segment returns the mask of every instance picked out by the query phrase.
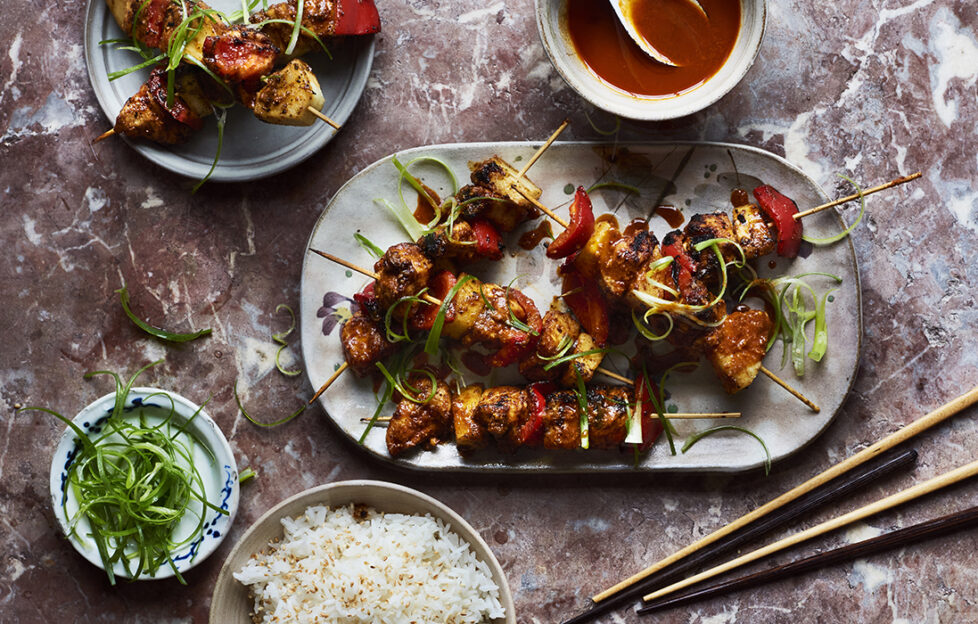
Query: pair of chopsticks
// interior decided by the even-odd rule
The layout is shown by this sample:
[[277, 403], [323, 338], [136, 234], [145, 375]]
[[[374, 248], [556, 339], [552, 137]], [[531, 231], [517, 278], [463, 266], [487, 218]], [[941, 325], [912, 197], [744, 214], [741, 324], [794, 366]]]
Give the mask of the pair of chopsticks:
[[[594, 607], [562, 624], [582, 624], [672, 580], [692, 567], [712, 558], [730, 542], [737, 545], [761, 533], [761, 529], [770, 530], [779, 518], [782, 523], [798, 516], [792, 510], [807, 504], [812, 505], [821, 496], [821, 504], [832, 498], [829, 493], [835, 490], [853, 491], [845, 485], [874, 470], [865, 468], [834, 484], [829, 482], [855, 469], [868, 461], [978, 402], [978, 386], [889, 435], [872, 445], [718, 530], [593, 597]], [[978, 460], [898, 493], [738, 558], [655, 592], [643, 595], [645, 600], [653, 600], [765, 556], [867, 517], [978, 474]], [[746, 539], [741, 534], [754, 522]], [[688, 561], [676, 565], [688, 557]], [[707, 556], [701, 553], [706, 548]]]

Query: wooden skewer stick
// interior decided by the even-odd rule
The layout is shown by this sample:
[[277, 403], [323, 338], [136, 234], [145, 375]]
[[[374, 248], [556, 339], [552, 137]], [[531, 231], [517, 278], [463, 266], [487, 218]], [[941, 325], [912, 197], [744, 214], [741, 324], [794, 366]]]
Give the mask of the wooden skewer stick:
[[[347, 268], [372, 278], [375, 280], [379, 279], [379, 274], [354, 264], [336, 256], [320, 250], [310, 248], [311, 251], [331, 261], [339, 264]], [[441, 305], [442, 301], [427, 294], [421, 296], [427, 302], [437, 306]]]
[[549, 208], [545, 206], [536, 199], [525, 194], [518, 188], [514, 185], [510, 188], [512, 188], [529, 201], [550, 218], [566, 229], [570, 226], [567, 221], [562, 218]]
[[309, 405], [316, 401], [320, 395], [328, 389], [332, 384], [349, 366], [348, 362], [344, 361], [337, 369], [317, 391], [314, 395], [308, 402]]
[[568, 126], [569, 120], [565, 119], [556, 130], [543, 145], [539, 148], [518, 173], [515, 180], [517, 181], [523, 178], [531, 167], [550, 146], [564, 129]]
[[[374, 272], [358, 266], [334, 255], [316, 249], [310, 248], [311, 251], [325, 258], [376, 280], [380, 277]], [[634, 381], [628, 378], [606, 369], [599, 367], [596, 372], [628, 384], [634, 383]], [[426, 293], [422, 298], [427, 302], [437, 306], [441, 306], [443, 302]], [[326, 388], [321, 388], [319, 393], [314, 396], [313, 401], [322, 391]], [[332, 379], [327, 381], [327, 385], [332, 382]]]
[[978, 471], [978, 459], [958, 468], [901, 491], [848, 513], [822, 523], [698, 574], [642, 597], [646, 601], [653, 600], [758, 559], [863, 519], [976, 475]]
[[311, 106], [308, 106], [307, 109], [314, 115], [335, 129], [339, 130], [341, 126], [336, 122], [329, 117], [324, 114], [320, 111]]
[[[860, 193], [850, 195], [793, 215], [793, 219], [798, 220], [807, 216], [850, 201], [860, 198]], [[861, 195], [865, 196], [883, 190], [914, 180], [922, 176], [922, 172], [917, 172], [907, 176], [903, 176], [890, 181], [884, 184], [864, 190]]]
[[[665, 415], [670, 419], [690, 420], [699, 419], [722, 419], [741, 418], [742, 412], [723, 412], [721, 413], [674, 413]], [[383, 423], [390, 422], [392, 417], [388, 416], [384, 417], [380, 417], [374, 422]], [[370, 422], [371, 418], [367, 417], [361, 417], [360, 422]]]
[[803, 395], [780, 378], [771, 371], [762, 365], [759, 370], [761, 372], [794, 396], [816, 413], [820, 412], [820, 407]]
[[100, 135], [95, 139], [94, 139], [93, 143], [99, 142], [115, 134], [114, 128], [110, 128], [109, 130], [105, 132]]
[[732, 522], [610, 588], [591, 597], [594, 602], [599, 602], [631, 586], [656, 572], [713, 543], [811, 491], [891, 448], [909, 439], [978, 402], [978, 385], [971, 390], [873, 444], [845, 460], [822, 472], [778, 497]]

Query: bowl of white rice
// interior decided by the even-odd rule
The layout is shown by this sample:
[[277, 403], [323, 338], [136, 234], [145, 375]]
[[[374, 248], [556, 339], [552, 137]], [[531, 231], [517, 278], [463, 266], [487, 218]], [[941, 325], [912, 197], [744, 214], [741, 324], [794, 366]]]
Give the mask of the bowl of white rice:
[[486, 543], [468, 523], [444, 504], [418, 491], [391, 483], [361, 480], [334, 483], [312, 488], [280, 502], [256, 521], [232, 549], [218, 577], [210, 612], [210, 624], [245, 624], [326, 622], [340, 624], [402, 624], [435, 622], [457, 624], [516, 624], [512, 597], [502, 569]]

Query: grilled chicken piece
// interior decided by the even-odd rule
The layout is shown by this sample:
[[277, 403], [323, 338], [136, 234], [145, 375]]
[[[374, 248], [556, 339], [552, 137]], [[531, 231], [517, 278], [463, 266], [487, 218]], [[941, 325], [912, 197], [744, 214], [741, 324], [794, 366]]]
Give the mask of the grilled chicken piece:
[[477, 251], [476, 240], [471, 224], [457, 219], [453, 224], [450, 237], [447, 224], [436, 226], [434, 230], [422, 236], [417, 243], [427, 257], [434, 261], [442, 260], [455, 261], [462, 263], [471, 263], [483, 258]]
[[190, 91], [190, 86], [197, 84], [192, 79], [188, 81], [187, 99], [175, 95], [170, 106], [167, 105], [166, 71], [157, 67], [151, 73], [149, 80], [141, 86], [140, 90], [126, 101], [116, 120], [114, 127], [115, 132], [129, 137], [145, 139], [168, 145], [183, 143], [202, 126], [202, 105], [196, 91]]
[[325, 102], [319, 83], [310, 66], [302, 60], [294, 59], [284, 68], [267, 76], [265, 84], [258, 92], [255, 98], [253, 110], [256, 117], [268, 123], [297, 126], [309, 126], [317, 122], [317, 117], [308, 109], [321, 110]]
[[383, 326], [373, 320], [362, 311], [358, 309], [341, 327], [340, 338], [346, 361], [355, 373], [360, 376], [365, 376], [374, 370], [374, 364], [393, 354], [396, 350], [396, 345], [387, 340]]
[[489, 441], [488, 433], [483, 425], [476, 420], [475, 414], [484, 390], [482, 384], [475, 384], [463, 388], [453, 399], [452, 408], [456, 445], [460, 453], [464, 454], [486, 447]]
[[707, 357], [727, 393], [733, 394], [750, 385], [758, 373], [766, 350], [766, 346], [772, 327], [772, 322], [768, 314], [762, 310], [734, 311], [727, 316], [721, 325], [709, 333], [704, 341]]
[[530, 381], [552, 381], [557, 379], [562, 371], [567, 366], [556, 366], [548, 370], [544, 370], [545, 366], [551, 362], [558, 353], [569, 344], [572, 348], [581, 333], [581, 325], [572, 315], [557, 308], [560, 299], [554, 298], [550, 308], [544, 317], [542, 323], [543, 327], [533, 356], [526, 358], [519, 363], [519, 372]]
[[635, 279], [625, 297], [625, 301], [632, 310], [644, 310], [646, 306], [634, 293], [639, 292], [662, 299], [670, 300], [673, 296], [660, 285], [672, 286], [675, 282], [673, 275], [673, 268], [676, 263], [675, 261], [665, 266], [652, 270], [650, 266], [663, 257], [660, 246], [656, 246], [646, 264], [637, 273]]
[[[469, 164], [473, 184], [490, 190], [496, 195], [510, 200], [514, 205], [511, 210], [519, 216], [514, 217], [516, 224], [538, 215], [537, 208], [526, 198], [538, 199], [542, 194], [542, 190], [525, 176], [517, 180], [518, 171], [496, 155], [484, 161]], [[512, 230], [504, 227], [500, 226], [505, 231]]]
[[[389, 454], [394, 457], [408, 450], [420, 447], [433, 448], [442, 441], [450, 439], [452, 432], [452, 398], [448, 385], [443, 382], [438, 382], [434, 394], [431, 399], [424, 403], [416, 403], [405, 398], [398, 403], [386, 432], [386, 442]], [[413, 388], [418, 390], [418, 398], [424, 399], [431, 393], [432, 385], [430, 378], [423, 375], [411, 375], [407, 382]]]
[[[463, 346], [479, 344], [490, 350], [495, 350], [511, 345], [521, 345], [536, 337], [512, 325], [512, 317], [532, 327], [539, 326], [541, 320], [537, 309], [531, 300], [515, 289], [508, 289], [473, 278], [460, 287], [450, 305], [455, 315], [453, 320], [445, 324], [442, 334], [450, 338], [460, 341]], [[460, 281], [466, 276], [462, 274], [458, 277]]]
[[580, 447], [580, 418], [577, 394], [570, 390], [563, 390], [551, 394], [547, 397], [546, 406], [543, 417], [544, 421], [544, 448], [554, 450], [572, 450]]
[[[590, 383], [605, 354], [600, 352], [575, 358], [569, 361], [560, 379], [561, 385], [565, 387], [572, 387], [576, 386], [578, 375], [586, 383]], [[597, 349], [598, 346], [590, 334], [581, 331], [575, 342], [570, 354], [578, 354]]]
[[235, 25], [228, 28], [219, 35], [206, 37], [203, 42], [203, 61], [209, 69], [229, 83], [249, 83], [253, 86], [263, 76], [271, 73], [274, 67], [274, 63], [279, 51], [269, 37], [244, 25]]
[[632, 399], [629, 389], [625, 387], [606, 386], [594, 389], [587, 389], [589, 447], [597, 449], [613, 449], [618, 447], [624, 440], [627, 434], [628, 422], [628, 407]]
[[[684, 229], [686, 244], [686, 252], [697, 266], [696, 277], [703, 281], [711, 291], [716, 292], [721, 285], [721, 268], [715, 252], [711, 247], [699, 251], [695, 251], [695, 245], [708, 240], [719, 238], [731, 240], [735, 240], [731, 221], [727, 214], [722, 212], [708, 214], [699, 214], [692, 216]], [[740, 257], [734, 246], [723, 242], [719, 246], [724, 262], [739, 261]]]
[[[379, 304], [385, 311], [402, 297], [415, 295], [427, 286], [433, 265], [415, 243], [401, 243], [390, 247], [374, 265], [374, 270], [378, 275], [374, 291]], [[399, 319], [409, 312], [408, 306], [399, 306], [404, 309], [395, 310], [395, 314]]]
[[500, 386], [487, 389], [483, 392], [475, 411], [474, 420], [488, 432], [496, 441], [502, 451], [515, 451], [518, 446], [518, 437], [521, 425], [525, 423], [529, 417], [530, 403], [523, 388], [512, 386]]
[[777, 243], [777, 231], [774, 224], [766, 214], [753, 203], [733, 208], [732, 224], [734, 239], [742, 248], [748, 260], [763, 256], [774, 251]]
[[[461, 218], [471, 220], [482, 218], [488, 221], [501, 231], [510, 232], [527, 219], [536, 216], [536, 212], [531, 212], [524, 207], [513, 203], [510, 199], [488, 188], [473, 183], [462, 187], [455, 195], [456, 202], [462, 205], [459, 213]], [[474, 180], [476, 175], [475, 171], [472, 175]]]
[[[291, 56], [285, 56], [285, 51], [291, 38], [296, 15], [297, 0], [273, 4], [264, 10], [252, 14], [249, 19], [254, 25], [272, 20], [285, 20], [278, 23], [268, 23], [261, 27], [263, 31], [281, 52], [280, 62], [303, 55], [319, 47], [318, 43], [306, 33], [301, 31], [295, 48]], [[328, 37], [334, 35], [337, 8], [335, 0], [303, 0], [302, 27], [307, 29], [319, 37]]]

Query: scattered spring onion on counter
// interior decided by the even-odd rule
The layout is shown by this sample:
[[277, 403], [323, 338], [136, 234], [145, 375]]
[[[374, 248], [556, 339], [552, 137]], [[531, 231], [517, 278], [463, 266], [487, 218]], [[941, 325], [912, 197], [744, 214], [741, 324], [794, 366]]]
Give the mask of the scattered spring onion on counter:
[[126, 285], [114, 292], [119, 294], [121, 304], [126, 315], [134, 324], [145, 332], [161, 340], [172, 342], [180, 343], [192, 341], [204, 336], [211, 334], [212, 330], [208, 328], [191, 333], [176, 333], [161, 329], [150, 325], [135, 315], [132, 311], [129, 304], [129, 296]]
[[681, 451], [684, 455], [698, 440], [718, 432], [727, 430], [736, 431], [751, 436], [759, 442], [765, 453], [765, 475], [770, 474], [771, 462], [771, 458], [770, 453], [765, 443], [761, 437], [749, 430], [742, 427], [731, 425], [721, 425], [697, 433], [689, 437], [684, 444]]
[[[180, 583], [186, 584], [173, 559], [173, 553], [193, 542], [203, 531], [206, 510], [229, 513], [207, 500], [203, 479], [194, 458], [195, 448], [204, 449], [213, 460], [212, 452], [187, 430], [203, 406], [185, 423], [173, 422], [176, 408], [172, 397], [162, 391], [149, 397], [170, 403], [168, 409], [148, 402], [138, 407], [125, 408], [127, 398], [136, 378], [159, 360], [139, 370], [125, 383], [113, 372], [97, 371], [86, 374], [85, 379], [98, 375], [109, 375], [115, 379], [116, 394], [113, 409], [100, 425], [85, 432], [71, 420], [52, 410], [40, 407], [21, 408], [51, 414], [66, 424], [76, 436], [76, 454], [71, 458], [63, 488], [63, 496], [73, 495], [79, 508], [71, 514], [66, 506], [62, 506], [71, 536], [83, 532], [94, 542], [111, 584], [117, 582], [113, 568], [120, 563], [129, 578], [136, 579], [143, 574], [154, 575], [162, 567], [170, 567]], [[191, 518], [189, 533], [185, 530]]]
[[354, 232], [354, 237], [358, 244], [369, 253], [375, 257], [378, 258], [383, 257], [384, 251], [371, 241], [358, 232]]
[[291, 414], [276, 421], [266, 423], [257, 420], [250, 415], [246, 410], [243, 405], [237, 390], [237, 380], [234, 381], [233, 388], [233, 394], [238, 408], [241, 414], [250, 422], [256, 426], [270, 428], [285, 424], [294, 419], [304, 412], [308, 405], [304, 403], [301, 407]]
[[302, 373], [302, 369], [292, 370], [288, 370], [283, 367], [280, 362], [280, 356], [283, 350], [288, 347], [288, 343], [285, 339], [294, 331], [296, 324], [295, 314], [291, 307], [285, 304], [280, 304], [276, 306], [275, 311], [277, 313], [283, 310], [289, 314], [291, 323], [289, 327], [286, 331], [272, 335], [273, 340], [279, 345], [275, 357], [275, 364], [276, 368], [281, 374], [291, 377], [297, 376]]
[[258, 475], [251, 467], [247, 467], [239, 472], [239, 483], [244, 483], [249, 480], [256, 479]]

